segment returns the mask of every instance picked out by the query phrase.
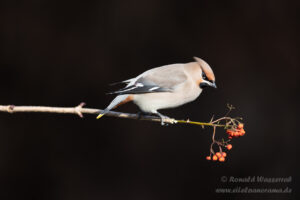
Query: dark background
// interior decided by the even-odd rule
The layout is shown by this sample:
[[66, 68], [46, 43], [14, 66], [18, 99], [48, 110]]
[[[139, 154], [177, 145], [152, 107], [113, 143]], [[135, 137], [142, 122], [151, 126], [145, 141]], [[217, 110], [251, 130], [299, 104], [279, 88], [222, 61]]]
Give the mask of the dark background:
[[[104, 93], [116, 89], [107, 84], [133, 77], [150, 68], [167, 64], [191, 62], [193, 56], [202, 57], [214, 69], [218, 90], [206, 89], [196, 101], [176, 109], [161, 111], [169, 116], [208, 122], [214, 113], [218, 118], [225, 114], [227, 102], [237, 107], [231, 116], [242, 116], [246, 125], [246, 136], [236, 139], [225, 163], [215, 163], [204, 160], [208, 154], [212, 130], [193, 126], [178, 125], [163, 127], [156, 123], [105, 117], [97, 121], [94, 116], [86, 115], [84, 119], [71, 115], [19, 113], [15, 114], [0, 113], [0, 199], [54, 199], [58, 200], [97, 199], [210, 199], [226, 198], [237, 199], [297, 199], [297, 164], [299, 157], [298, 107], [299, 97], [299, 3], [290, 1], [184, 1], [135, 0], [123, 1], [36, 1], [32, 0], [24, 2], [4, 0], [1, 4], [0, 20], [1, 26], [0, 104], [64, 106], [76, 106], [82, 101], [87, 102], [87, 107], [103, 108], [114, 98]], [[219, 179], [223, 176], [245, 177], [250, 176], [283, 177], [293, 176], [292, 182], [287, 184], [222, 183]], [[237, 186], [253, 188], [292, 188], [292, 194], [215, 194], [215, 188], [232, 188]], [[138, 108], [131, 103], [117, 110], [137, 113]], [[219, 136], [225, 136], [223, 129], [218, 131]]]

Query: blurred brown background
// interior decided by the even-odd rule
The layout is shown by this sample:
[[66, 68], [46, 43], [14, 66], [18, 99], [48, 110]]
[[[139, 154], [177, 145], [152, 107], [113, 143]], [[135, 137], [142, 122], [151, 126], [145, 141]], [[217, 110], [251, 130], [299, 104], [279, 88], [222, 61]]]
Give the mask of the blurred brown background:
[[[52, 114], [14, 114], [0, 113], [0, 199], [43, 199], [47, 200], [112, 199], [217, 199], [221, 198], [242, 199], [297, 199], [297, 167], [299, 132], [297, 128], [299, 93], [299, 1], [291, 1], [176, 1], [142, 0], [116, 1], [59, 1], [51, 0], [22, 2], [10, 0], [3, 0], [0, 9], [0, 67], [1, 71], [0, 86], [0, 104], [64, 106], [76, 106], [82, 101], [87, 102], [87, 107], [104, 108], [113, 97], [104, 93], [118, 88], [108, 86], [109, 83], [128, 79], [150, 68], [167, 64], [191, 62], [193, 56], [201, 57], [211, 65], [215, 72], [218, 90], [206, 89], [196, 101], [176, 109], [161, 111], [171, 117], [208, 121], [214, 113], [219, 118], [226, 112], [226, 104], [231, 103], [237, 108], [231, 116], [243, 116], [247, 135], [234, 141], [227, 162], [221, 164], [206, 161], [205, 157], [209, 152], [211, 129], [180, 125], [163, 127], [155, 123], [105, 117], [97, 121], [93, 115], [81, 119], [77, 116]], [[217, 194], [214, 189], [234, 186], [264, 188], [292, 187], [293, 194]], [[245, 177], [250, 176], [283, 177], [293, 176], [293, 182], [286, 184], [259, 184], [223, 183], [219, 180], [223, 176]], [[127, 105], [118, 109], [129, 112], [138, 112], [137, 106]], [[218, 130], [221, 137], [224, 131]]]

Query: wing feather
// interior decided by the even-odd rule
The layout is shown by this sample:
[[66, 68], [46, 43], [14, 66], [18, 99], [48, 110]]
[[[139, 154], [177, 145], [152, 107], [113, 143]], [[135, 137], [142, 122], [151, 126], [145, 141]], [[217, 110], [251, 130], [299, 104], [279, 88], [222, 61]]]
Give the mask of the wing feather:
[[175, 64], [173, 65], [169, 65], [152, 69], [145, 72], [139, 76], [135, 79], [131, 79], [132, 81], [124, 88], [114, 92], [110, 93], [111, 94], [142, 94], [147, 93], [168, 92], [172, 92], [177, 87], [182, 84], [187, 80], [187, 76], [182, 65], [180, 64]]

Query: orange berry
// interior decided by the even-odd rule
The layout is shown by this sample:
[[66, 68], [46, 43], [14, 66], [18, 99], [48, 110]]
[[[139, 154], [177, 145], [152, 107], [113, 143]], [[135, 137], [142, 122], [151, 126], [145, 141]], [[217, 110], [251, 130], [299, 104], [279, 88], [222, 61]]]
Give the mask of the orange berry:
[[230, 139], [232, 139], [232, 136], [227, 137]]
[[242, 129], [244, 126], [245, 125], [241, 123], [239, 124], [238, 125], [238, 129]]
[[207, 160], [211, 160], [211, 156], [207, 156], [206, 159]]
[[217, 152], [216, 155], [219, 159], [221, 156], [222, 156], [220, 152]]
[[234, 137], [235, 135], [235, 131], [230, 129], [229, 131], [229, 129], [226, 131], [229, 136]]
[[219, 160], [218, 159], [218, 158], [215, 154], [212, 159], [213, 159], [213, 161]]
[[228, 155], [227, 154], [226, 152], [222, 152], [221, 156], [222, 154], [222, 158], [223, 156], [224, 158]]
[[229, 150], [232, 149], [232, 145], [230, 144], [229, 144], [225, 147]]
[[224, 157], [220, 157], [219, 160], [220, 162], [224, 162], [225, 160], [225, 158]]
[[243, 128], [240, 132], [241, 137], [242, 136], [245, 135], [245, 130]]
[[240, 135], [240, 131], [239, 133], [238, 131], [234, 133], [234, 135], [235, 137], [239, 137]]

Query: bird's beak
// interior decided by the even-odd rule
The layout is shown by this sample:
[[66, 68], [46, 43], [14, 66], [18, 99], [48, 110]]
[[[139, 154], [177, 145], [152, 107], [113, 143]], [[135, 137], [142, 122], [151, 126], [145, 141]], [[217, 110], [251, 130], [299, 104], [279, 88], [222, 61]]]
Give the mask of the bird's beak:
[[200, 88], [205, 89], [203, 88], [210, 87], [217, 88], [216, 84], [214, 83], [216, 82], [202, 81], [204, 82], [200, 83]]
[[217, 88], [216, 83], [214, 81], [211, 85], [211, 87], [216, 88]]

